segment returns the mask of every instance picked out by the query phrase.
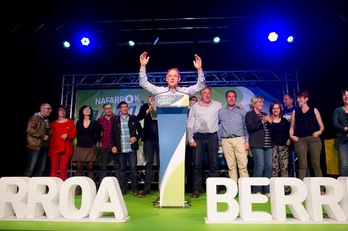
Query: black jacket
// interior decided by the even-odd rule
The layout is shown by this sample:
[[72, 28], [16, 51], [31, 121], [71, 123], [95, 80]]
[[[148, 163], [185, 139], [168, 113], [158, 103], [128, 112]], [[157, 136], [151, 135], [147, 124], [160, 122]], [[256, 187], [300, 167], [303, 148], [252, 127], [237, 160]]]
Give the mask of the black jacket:
[[144, 120], [144, 128], [141, 140], [144, 142], [150, 139], [158, 140], [158, 125], [157, 120], [152, 120], [151, 115], [150, 113], [146, 114], [146, 111], [149, 107], [148, 103], [146, 103], [142, 105], [137, 116], [138, 121]]

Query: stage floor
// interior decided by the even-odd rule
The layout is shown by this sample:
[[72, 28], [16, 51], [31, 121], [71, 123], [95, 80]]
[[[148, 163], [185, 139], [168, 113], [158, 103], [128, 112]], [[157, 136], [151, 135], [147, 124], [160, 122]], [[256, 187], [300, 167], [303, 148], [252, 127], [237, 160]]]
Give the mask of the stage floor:
[[[23, 219], [16, 219], [12, 220], [0, 219], [0, 230], [19, 230], [23, 231], [34, 230], [85, 230], [115, 230], [119, 231], [140, 230], [138, 231], [147, 230], [156, 231], [171, 230], [182, 231], [186, 230], [213, 231], [249, 230], [268, 231], [305, 231], [309, 229], [314, 229], [317, 231], [325, 231], [329, 230], [336, 231], [347, 231], [348, 227], [348, 222], [342, 223], [312, 222], [305, 224], [288, 221], [285, 223], [276, 223], [254, 224], [237, 221], [235, 223], [223, 224], [208, 224], [205, 222], [206, 214], [206, 197], [204, 193], [198, 198], [191, 198], [191, 194], [185, 194], [185, 198], [190, 204], [190, 208], [155, 208], [152, 203], [158, 196], [158, 192], [154, 192], [150, 197], [141, 198], [135, 197], [130, 193], [124, 196], [125, 203], [128, 211], [129, 219], [125, 222], [112, 222], [113, 214], [105, 214], [108, 218], [106, 222], [102, 220], [94, 221], [87, 219], [83, 219], [79, 221], [70, 221], [62, 219], [55, 221], [30, 221]], [[263, 204], [257, 204], [252, 210], [270, 212], [270, 202]], [[227, 205], [223, 204], [218, 206], [218, 209], [222, 211], [227, 208]], [[76, 205], [79, 206], [81, 196], [76, 196]]]

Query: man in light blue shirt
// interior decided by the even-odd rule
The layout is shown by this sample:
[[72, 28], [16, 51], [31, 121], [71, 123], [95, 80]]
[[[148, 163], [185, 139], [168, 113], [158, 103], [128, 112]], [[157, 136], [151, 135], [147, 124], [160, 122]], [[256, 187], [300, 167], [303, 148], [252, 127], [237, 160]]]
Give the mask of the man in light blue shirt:
[[207, 153], [209, 168], [209, 177], [219, 177], [218, 154], [218, 137], [217, 132], [219, 128], [218, 121], [218, 113], [222, 106], [220, 102], [211, 99], [212, 90], [210, 87], [206, 87], [200, 91], [201, 100], [193, 105], [190, 109], [187, 124], [187, 139], [190, 147], [194, 148], [192, 159], [193, 168], [192, 171], [192, 177], [193, 189], [192, 198], [196, 198], [200, 196], [200, 193], [204, 192], [202, 179], [204, 156]]
[[140, 56], [140, 66], [139, 79], [139, 83], [142, 88], [155, 95], [161, 94], [170, 95], [182, 95], [186, 94], [190, 95], [194, 95], [198, 92], [205, 87], [205, 79], [204, 74], [202, 68], [202, 61], [200, 57], [196, 54], [194, 55], [195, 59], [193, 62], [195, 68], [197, 69], [198, 75], [197, 83], [191, 86], [187, 87], [179, 87], [178, 85], [181, 79], [179, 70], [176, 68], [170, 68], [167, 73], [166, 77], [166, 81], [169, 86], [156, 86], [149, 82], [146, 73], [146, 66], [148, 63], [150, 57], [146, 55], [148, 54], [145, 50]]
[[246, 127], [245, 120], [246, 110], [237, 106], [236, 104], [237, 96], [236, 92], [232, 90], [228, 90], [225, 95], [227, 106], [219, 111], [219, 123], [220, 125], [218, 134], [221, 141], [222, 148], [228, 167], [229, 173], [229, 177], [238, 183], [238, 176], [237, 169], [238, 167], [239, 177], [249, 177], [247, 166], [248, 164], [248, 156], [247, 158], [249, 147], [249, 135]]

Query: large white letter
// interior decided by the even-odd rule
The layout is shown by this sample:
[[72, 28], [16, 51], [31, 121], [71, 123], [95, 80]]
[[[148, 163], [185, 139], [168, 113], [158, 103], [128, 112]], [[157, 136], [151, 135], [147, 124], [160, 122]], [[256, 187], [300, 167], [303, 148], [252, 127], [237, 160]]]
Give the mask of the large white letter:
[[[307, 190], [306, 186], [303, 181], [297, 178], [287, 177], [272, 177], [270, 180], [271, 202], [271, 209], [273, 218], [279, 221], [286, 221], [286, 205], [288, 205], [294, 217], [302, 221], [309, 221], [309, 215], [301, 202], [305, 201], [307, 194]], [[284, 188], [285, 185], [289, 185], [291, 188], [291, 195], [285, 195]]]
[[272, 221], [272, 215], [266, 212], [258, 211], [252, 212], [252, 206], [253, 202], [260, 203], [265, 203], [269, 200], [268, 199], [265, 195], [251, 194], [251, 187], [254, 185], [267, 185], [270, 183], [270, 179], [263, 177], [252, 177], [248, 178], [239, 178], [239, 196], [240, 216], [241, 218], [246, 221]]
[[[102, 181], [93, 205], [89, 217], [91, 219], [96, 219], [102, 216], [104, 212], [113, 212], [116, 219], [124, 222], [124, 221], [128, 220], [128, 213], [123, 197], [118, 181], [115, 177], [105, 177]], [[110, 198], [110, 202], [108, 202], [109, 200]]]
[[[234, 220], [238, 215], [239, 209], [238, 202], [232, 198], [235, 198], [237, 194], [237, 185], [233, 180], [229, 178], [213, 177], [209, 177], [206, 181], [206, 186], [207, 214], [206, 223], [217, 221], [218, 222], [226, 222]], [[229, 206], [226, 211], [218, 212], [217, 207], [218, 203], [225, 203]], [[226, 192], [223, 194], [217, 194], [217, 189], [216, 191], [218, 185], [224, 185], [226, 188]]]
[[[346, 217], [342, 209], [339, 204], [343, 197], [343, 190], [342, 186], [336, 179], [328, 177], [305, 177], [304, 182], [307, 186], [308, 191], [308, 195], [306, 201], [306, 207], [311, 219], [315, 221], [323, 221], [323, 215], [322, 206], [323, 206], [328, 216], [333, 219], [340, 221], [345, 221]], [[325, 195], [320, 195], [320, 186], [325, 186], [326, 191]]]
[[[88, 216], [90, 212], [93, 203], [96, 195], [96, 187], [94, 181], [88, 177], [80, 176], [74, 176], [76, 177], [71, 177], [66, 180], [63, 184], [61, 188], [59, 205], [62, 216], [67, 219], [81, 219]], [[81, 205], [80, 209], [77, 209], [75, 205], [75, 190], [77, 186], [80, 186], [82, 190]]]
[[26, 215], [27, 193], [28, 184], [30, 177], [2, 177], [0, 180], [0, 218], [2, 218], [13, 215], [16, 215], [17, 218], [24, 218]]
[[[47, 218], [55, 218], [60, 217], [59, 202], [59, 189], [63, 182], [60, 178], [56, 177], [33, 177], [29, 179], [28, 194], [28, 203], [27, 218], [35, 218], [46, 214]], [[49, 191], [46, 193], [47, 186]]]

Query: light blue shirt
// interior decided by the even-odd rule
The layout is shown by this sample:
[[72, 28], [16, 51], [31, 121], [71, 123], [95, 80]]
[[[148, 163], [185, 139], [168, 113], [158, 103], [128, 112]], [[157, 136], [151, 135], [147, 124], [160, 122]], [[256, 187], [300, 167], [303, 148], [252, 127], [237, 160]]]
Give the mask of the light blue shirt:
[[211, 102], [209, 106], [205, 106], [201, 105], [200, 101], [194, 104], [190, 109], [187, 122], [187, 139], [190, 143], [194, 141], [193, 136], [194, 133], [212, 133], [217, 132], [219, 128], [218, 121], [218, 115], [219, 111], [222, 107], [221, 103], [217, 101], [211, 100]]
[[248, 143], [249, 141], [249, 137], [245, 121], [246, 110], [243, 108], [239, 108], [235, 105], [232, 110], [230, 110], [226, 107], [221, 109], [219, 112], [219, 125], [220, 123], [219, 132], [219, 139], [221, 139], [221, 137], [229, 137], [230, 135], [234, 135], [244, 137], [245, 142]]
[[155, 95], [159, 94], [172, 95], [183, 95], [187, 94], [190, 95], [194, 95], [205, 87], [205, 79], [204, 74], [199, 75], [197, 81], [197, 83], [188, 87], [177, 87], [176, 92], [172, 92], [167, 85], [166, 87], [163, 86], [156, 86], [149, 82], [146, 73], [146, 69], [144, 68], [140, 69], [139, 76], [139, 83], [142, 88]]

